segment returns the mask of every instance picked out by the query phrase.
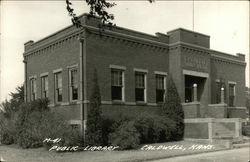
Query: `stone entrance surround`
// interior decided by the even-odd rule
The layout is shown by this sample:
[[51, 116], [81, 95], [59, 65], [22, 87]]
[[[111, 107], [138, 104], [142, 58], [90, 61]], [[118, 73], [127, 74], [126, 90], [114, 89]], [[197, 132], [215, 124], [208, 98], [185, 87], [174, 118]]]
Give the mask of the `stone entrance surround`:
[[190, 138], [203, 139], [207, 139], [211, 140], [216, 139], [241, 139], [242, 136], [241, 131], [243, 119], [237, 118], [197, 118], [195, 119], [184, 119], [185, 127], [184, 134], [184, 138], [188, 139]]

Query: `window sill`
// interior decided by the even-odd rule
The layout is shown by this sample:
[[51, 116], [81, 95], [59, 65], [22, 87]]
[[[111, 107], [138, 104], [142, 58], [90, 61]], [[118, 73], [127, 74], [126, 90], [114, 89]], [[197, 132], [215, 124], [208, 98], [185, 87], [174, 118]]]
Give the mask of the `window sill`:
[[112, 100], [112, 104], [119, 105], [125, 105], [125, 102], [121, 100]]
[[159, 106], [161, 106], [165, 103], [163, 102], [156, 102], [156, 104]]
[[62, 104], [62, 102], [57, 102], [59, 103], [55, 103], [54, 106], [56, 107], [57, 106], [61, 106]]
[[74, 105], [78, 104], [78, 100], [73, 100], [69, 102], [69, 105]]
[[136, 105], [143, 105], [141, 106], [146, 105], [147, 105], [147, 103], [143, 101], [136, 101]]

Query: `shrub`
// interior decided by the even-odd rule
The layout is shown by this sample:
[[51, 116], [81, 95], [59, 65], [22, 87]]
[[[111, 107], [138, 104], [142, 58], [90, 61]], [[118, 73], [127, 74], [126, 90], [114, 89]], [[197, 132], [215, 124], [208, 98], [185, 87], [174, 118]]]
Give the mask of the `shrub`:
[[67, 137], [67, 132], [69, 128], [69, 127], [65, 121], [60, 117], [54, 113], [49, 111], [41, 111], [43, 112], [37, 111], [33, 111], [33, 112], [29, 114], [27, 118], [23, 123], [23, 124], [18, 126], [18, 130], [19, 134], [18, 139], [18, 144], [23, 148], [28, 148], [41, 147], [43, 144], [43, 140], [46, 138], [51, 138], [51, 139]]
[[[19, 110], [17, 113], [17, 118], [16, 127], [18, 135], [17, 138], [17, 143], [23, 148], [38, 147], [42, 146], [42, 142], [44, 134], [47, 131], [42, 130], [44, 122], [44, 119], [43, 119], [46, 115], [43, 114], [45, 113], [48, 115], [47, 113], [49, 112], [48, 105], [48, 100], [46, 99], [39, 99], [29, 103], [25, 103], [21, 105], [20, 104]], [[47, 116], [50, 117], [52, 116]]]
[[153, 134], [153, 138], [154, 142], [162, 142], [171, 141], [173, 139], [175, 131], [176, 131], [176, 123], [174, 121], [163, 116], [158, 116], [158, 118], [155, 118], [155, 119], [153, 127], [154, 132]]
[[90, 98], [89, 108], [87, 121], [86, 140], [86, 144], [91, 145], [102, 145], [102, 119], [103, 121], [101, 114], [102, 114], [101, 105], [101, 97], [98, 82], [96, 69], [94, 70], [93, 85]]
[[109, 140], [109, 134], [110, 134], [116, 131], [123, 123], [128, 122], [133, 120], [133, 119], [121, 113], [120, 113], [115, 117], [117, 118], [112, 118], [103, 116], [102, 119], [103, 119], [102, 122], [102, 137], [103, 143], [101, 143], [105, 146], [106, 145], [110, 145]]
[[115, 120], [110, 118], [104, 117], [103, 116], [102, 127], [102, 144], [105, 145], [109, 145], [109, 139], [108, 141], [109, 135], [109, 134], [114, 132], [115, 130], [113, 126], [115, 122]]
[[47, 149], [54, 144], [50, 143], [43, 143], [43, 139], [49, 138], [53, 139], [60, 138], [62, 139], [59, 145], [73, 145], [82, 146], [82, 139], [80, 135], [79, 131], [73, 130], [63, 118], [55, 113], [49, 110], [48, 104], [48, 100], [37, 99], [39, 100], [34, 101], [30, 103], [26, 103], [22, 105], [18, 114], [18, 119], [16, 123], [17, 130], [18, 134], [17, 139], [17, 143], [23, 148], [29, 148], [40, 147], [44, 145]]
[[141, 135], [140, 138], [140, 143], [149, 143], [153, 142], [153, 134], [154, 130], [153, 129], [154, 121], [153, 117], [147, 114], [142, 114], [144, 115], [140, 115], [135, 121], [135, 127], [140, 134]]
[[180, 98], [175, 85], [171, 76], [170, 76], [168, 80], [167, 87], [167, 91], [164, 103], [162, 108], [166, 118], [173, 120], [176, 124], [176, 130], [173, 136], [174, 137], [173, 140], [180, 140], [183, 138], [184, 130], [184, 113], [182, 107]]
[[250, 124], [246, 124], [248, 125], [242, 125], [242, 135], [250, 137]]
[[8, 102], [8, 99], [1, 103], [0, 108], [0, 142], [4, 144], [9, 144], [16, 143], [16, 138], [17, 134], [16, 127], [16, 117], [17, 119], [16, 112], [18, 111], [19, 107], [24, 101], [24, 86], [22, 85], [23, 86], [19, 86], [16, 88], [16, 92], [13, 93], [12, 91], [10, 94], [11, 98]]
[[[14, 112], [15, 111], [9, 111], [5, 112], [1, 111], [0, 114], [0, 142], [4, 144], [12, 144], [16, 142], [16, 137], [17, 133], [15, 124], [16, 122], [16, 116]], [[10, 105], [9, 102], [5, 101], [1, 106], [3, 106], [3, 109], [6, 110], [5, 107]], [[10, 110], [9, 108], [8, 110]]]
[[138, 131], [136, 129], [133, 121], [129, 121], [131, 122], [125, 122], [114, 131], [116, 132], [111, 133], [109, 136], [109, 140], [111, 144], [115, 146], [119, 146], [121, 150], [122, 149], [132, 149], [138, 147], [140, 142], [140, 138], [139, 140], [140, 135]]
[[140, 142], [141, 144], [144, 143], [163, 142], [168, 141], [172, 138], [172, 135], [175, 130], [175, 123], [171, 119], [167, 119], [166, 117], [158, 115], [142, 113], [136, 120], [135, 118], [135, 126], [137, 130], [140, 134]]
[[67, 146], [83, 146], [84, 142], [83, 138], [79, 129], [69, 128], [64, 134], [62, 138], [63, 141], [62, 145]]

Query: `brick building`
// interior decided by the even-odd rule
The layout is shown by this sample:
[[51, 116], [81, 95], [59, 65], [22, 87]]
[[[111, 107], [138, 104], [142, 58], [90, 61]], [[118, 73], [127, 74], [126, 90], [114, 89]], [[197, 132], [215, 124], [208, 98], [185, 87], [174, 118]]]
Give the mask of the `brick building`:
[[36, 42], [30, 41], [24, 44], [25, 51], [23, 55], [25, 66], [25, 97], [26, 101], [31, 101], [38, 98], [48, 97], [50, 101], [50, 106], [67, 119], [72, 124], [80, 124], [86, 119], [86, 115], [93, 76], [94, 69], [97, 69], [98, 79], [101, 93], [103, 113], [108, 116], [116, 116], [120, 113], [126, 113], [129, 115], [136, 115], [141, 112], [160, 113], [166, 87], [166, 80], [171, 74], [183, 103], [183, 107], [185, 114], [185, 118], [197, 118], [212, 117], [216, 118], [231, 117], [244, 117], [245, 107], [245, 56], [241, 54], [232, 55], [210, 49], [210, 36], [180, 28], [167, 32], [167, 34], [159, 33], [155, 35], [151, 35], [119, 27], [105, 27], [104, 31], [100, 31], [98, 27], [99, 23], [99, 19], [95, 18], [88, 18], [85, 13], [81, 18], [83, 28], [77, 28], [72, 25], [61, 30]]

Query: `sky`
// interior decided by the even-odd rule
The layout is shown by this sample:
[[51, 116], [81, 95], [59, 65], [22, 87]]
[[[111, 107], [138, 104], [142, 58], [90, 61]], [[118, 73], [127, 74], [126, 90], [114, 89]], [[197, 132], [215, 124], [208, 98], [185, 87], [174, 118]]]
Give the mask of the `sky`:
[[[117, 5], [108, 11], [115, 15], [114, 23], [119, 26], [154, 35], [157, 32], [167, 33], [166, 32], [180, 27], [210, 35], [210, 48], [216, 50], [231, 54], [242, 53], [246, 55], [246, 61], [249, 65], [249, 1], [170, 1], [156, 0], [153, 4], [146, 1], [121, 1], [114, 1]], [[9, 98], [8, 93], [14, 92], [16, 87], [24, 83], [24, 66], [23, 62], [24, 43], [30, 40], [37, 41], [67, 26], [71, 25], [71, 21], [66, 9], [65, 1], [0, 1], [0, 90], [0, 102]], [[72, 1], [75, 12], [78, 15], [89, 11], [84, 1], [77, 1]], [[247, 64], [246, 73], [246, 85], [249, 86], [249, 67]]]

